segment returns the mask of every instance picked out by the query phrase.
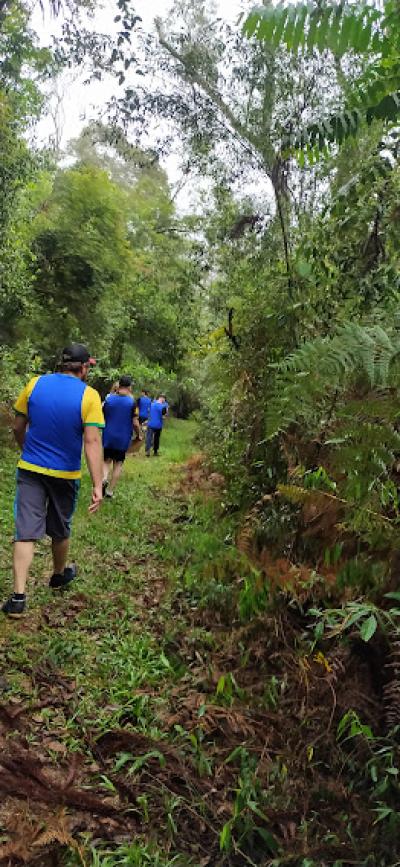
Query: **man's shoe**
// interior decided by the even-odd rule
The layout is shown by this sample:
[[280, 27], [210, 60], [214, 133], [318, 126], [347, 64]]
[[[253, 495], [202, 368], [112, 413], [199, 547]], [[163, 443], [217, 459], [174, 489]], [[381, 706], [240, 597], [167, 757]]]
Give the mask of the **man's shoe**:
[[10, 596], [8, 600], [3, 604], [2, 608], [2, 612], [11, 618], [18, 619], [24, 615], [26, 606], [26, 599], [15, 599], [14, 596]]
[[104, 499], [106, 492], [108, 485], [108, 480], [104, 480], [102, 484], [102, 493]]
[[105, 498], [113, 498], [114, 494], [113, 491], [109, 490], [108, 489], [105, 493]]
[[146, 452], [145, 455], [145, 457], [150, 458], [150, 452]]
[[74, 563], [73, 565], [65, 568], [63, 574], [58, 574], [54, 573], [50, 578], [49, 587], [55, 590], [63, 589], [67, 587], [75, 578], [77, 574], [77, 569]]

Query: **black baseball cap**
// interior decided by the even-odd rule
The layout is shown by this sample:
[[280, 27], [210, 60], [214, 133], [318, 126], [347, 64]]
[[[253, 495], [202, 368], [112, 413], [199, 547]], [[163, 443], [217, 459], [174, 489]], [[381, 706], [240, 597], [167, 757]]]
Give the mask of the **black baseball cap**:
[[132, 384], [132, 377], [128, 375], [122, 375], [119, 380], [119, 386], [129, 388]]
[[79, 343], [73, 343], [63, 349], [61, 359], [63, 363], [78, 362], [85, 364], [96, 365], [96, 360], [92, 357], [91, 357], [87, 347]]

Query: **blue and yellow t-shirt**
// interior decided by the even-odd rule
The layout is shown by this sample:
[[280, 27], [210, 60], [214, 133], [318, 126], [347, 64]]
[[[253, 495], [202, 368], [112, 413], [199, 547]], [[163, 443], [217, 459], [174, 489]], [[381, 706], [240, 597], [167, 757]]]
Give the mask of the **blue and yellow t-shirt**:
[[21, 458], [17, 467], [43, 474], [61, 478], [75, 479], [81, 477], [81, 459], [84, 426], [104, 427], [104, 420], [99, 393], [77, 377], [62, 373], [54, 373], [33, 378], [23, 390], [16, 401], [14, 408], [16, 412], [25, 415], [28, 419], [28, 426]]

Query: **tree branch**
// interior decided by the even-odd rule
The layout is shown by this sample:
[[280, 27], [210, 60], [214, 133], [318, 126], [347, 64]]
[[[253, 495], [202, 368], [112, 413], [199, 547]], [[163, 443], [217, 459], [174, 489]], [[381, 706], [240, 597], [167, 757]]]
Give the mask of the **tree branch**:
[[288, 295], [292, 301], [293, 295], [293, 285], [290, 260], [288, 227], [286, 223], [285, 211], [281, 186], [277, 171], [279, 164], [279, 158], [275, 154], [271, 145], [270, 161], [268, 159], [265, 150], [261, 145], [259, 138], [253, 135], [251, 131], [237, 118], [232, 110], [218, 92], [200, 72], [194, 68], [188, 61], [166, 38], [163, 32], [161, 19], [157, 18], [155, 24], [160, 44], [182, 67], [186, 78], [190, 84], [196, 85], [202, 90], [228, 122], [231, 128], [240, 138], [242, 142], [247, 145], [252, 154], [256, 153], [261, 160], [262, 165], [271, 183], [275, 198], [278, 217], [282, 238], [288, 285]]

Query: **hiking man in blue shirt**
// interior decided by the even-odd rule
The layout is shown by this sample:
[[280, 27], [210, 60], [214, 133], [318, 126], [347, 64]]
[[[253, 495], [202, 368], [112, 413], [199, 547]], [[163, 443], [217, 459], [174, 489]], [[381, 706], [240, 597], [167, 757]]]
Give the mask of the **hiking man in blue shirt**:
[[159, 395], [158, 399], [151, 403], [146, 438], [145, 451], [146, 457], [150, 457], [151, 446], [153, 445], [154, 456], [158, 455], [161, 433], [163, 426], [164, 414], [165, 416], [167, 410], [165, 404], [165, 399], [163, 395]]
[[47, 535], [51, 537], [54, 572], [48, 585], [54, 590], [63, 590], [76, 576], [76, 565], [67, 566], [71, 522], [77, 500], [81, 475], [81, 456], [83, 444], [93, 487], [89, 512], [96, 512], [102, 500], [102, 454], [100, 430], [105, 426], [99, 393], [86, 383], [90, 367], [96, 363], [84, 345], [75, 342], [63, 350], [58, 372], [33, 377], [20, 394], [15, 404], [16, 417], [13, 429], [16, 440], [21, 449], [21, 456], [18, 463], [15, 505], [15, 540], [13, 556], [14, 592], [1, 608], [8, 617], [19, 618], [24, 615], [26, 604], [25, 588], [34, 553], [35, 542]]
[[[105, 427], [103, 437], [104, 459], [103, 488], [103, 495], [108, 498], [113, 498], [115, 487], [121, 475], [127, 451], [131, 442], [134, 426], [134, 419], [136, 403], [132, 394], [132, 380], [130, 376], [124, 375], [120, 377], [117, 392], [106, 396], [103, 406], [105, 422]], [[110, 484], [108, 481], [111, 465], [113, 469]]]

